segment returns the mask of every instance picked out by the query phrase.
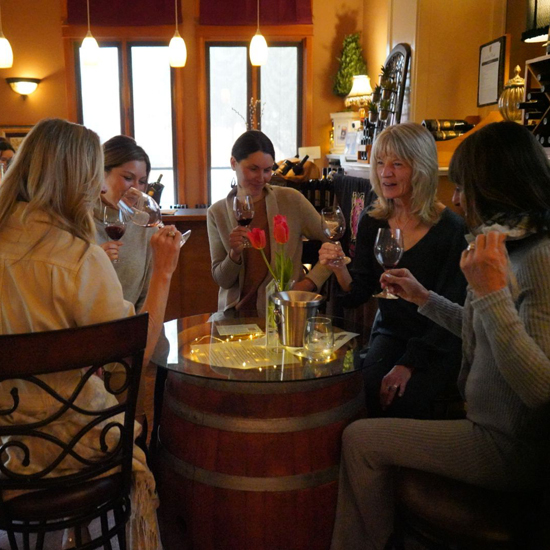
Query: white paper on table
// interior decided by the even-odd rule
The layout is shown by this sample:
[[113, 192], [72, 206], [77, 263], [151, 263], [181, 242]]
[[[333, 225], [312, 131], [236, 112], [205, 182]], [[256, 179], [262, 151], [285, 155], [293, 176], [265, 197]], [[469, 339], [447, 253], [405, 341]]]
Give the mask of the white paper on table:
[[220, 336], [231, 336], [240, 335], [259, 334], [263, 334], [263, 332], [257, 324], [240, 324], [236, 325], [216, 325], [216, 329]]
[[191, 352], [185, 357], [195, 362], [206, 363], [216, 367], [220, 367], [246, 369], [283, 365], [295, 364], [299, 362], [296, 358], [289, 354], [283, 353], [285, 348], [265, 349], [265, 339], [261, 338], [251, 341], [247, 340], [239, 342], [227, 342], [207, 344], [199, 344], [191, 346]]

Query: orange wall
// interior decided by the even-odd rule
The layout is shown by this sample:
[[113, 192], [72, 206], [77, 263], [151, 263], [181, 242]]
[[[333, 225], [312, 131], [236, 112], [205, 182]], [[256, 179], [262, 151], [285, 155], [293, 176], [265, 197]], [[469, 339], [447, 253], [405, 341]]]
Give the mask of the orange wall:
[[[14, 58], [13, 68], [0, 70], [0, 103], [2, 107], [0, 118], [0, 125], [31, 125], [45, 117], [67, 117], [67, 102], [64, 63], [61, 35], [61, 0], [43, 0], [28, 2], [17, 0], [2, 0], [2, 24], [4, 33], [10, 42], [13, 50]], [[43, 79], [35, 93], [25, 99], [12, 91], [5, 81], [6, 77], [31, 77]]]
[[[68, 117], [67, 98], [61, 32], [63, 0], [33, 0], [27, 3], [16, 0], [2, 0], [2, 20], [4, 33], [11, 43], [14, 51], [14, 67], [0, 71], [0, 100], [2, 107], [0, 125], [30, 125], [45, 117]], [[376, 83], [379, 69], [389, 51], [388, 38], [388, 24], [390, 0], [346, 0], [339, 2], [312, 0], [314, 22], [313, 55], [313, 113], [311, 142], [303, 145], [321, 145], [323, 156], [329, 150], [330, 113], [344, 109], [343, 100], [332, 94], [332, 83], [338, 67], [337, 59], [341, 52], [344, 35], [362, 30], [362, 44], [372, 85]], [[192, 205], [205, 200], [199, 163], [204, 145], [198, 137], [199, 103], [197, 82], [198, 66], [198, 54], [195, 33], [198, 20], [199, 0], [181, 2], [184, 22], [180, 30], [186, 41], [189, 54], [187, 67], [182, 70], [183, 91], [182, 100], [186, 113], [183, 130], [184, 140], [181, 149], [185, 162], [184, 177], [186, 196], [179, 199]], [[512, 33], [511, 68], [519, 62], [524, 70], [525, 60], [543, 54], [545, 50], [539, 46], [522, 44], [519, 39], [525, 23], [525, 7], [527, 0], [507, 0], [506, 32]], [[37, 91], [26, 99], [13, 93], [4, 79], [11, 76], [37, 77], [43, 79]], [[463, 81], [463, 76], [452, 74], [443, 77], [444, 85], [437, 88], [436, 94]], [[473, 47], [472, 62], [467, 62], [467, 72], [476, 75], [479, 43]], [[431, 103], [426, 102], [429, 113], [417, 113], [420, 120], [426, 116], [456, 116], [450, 112], [432, 112]], [[450, 44], [443, 45], [437, 41], [429, 44], [426, 51], [438, 52], [443, 46], [452, 54], [454, 50]], [[455, 44], [457, 39], [468, 41], [468, 35], [464, 26], [451, 42]], [[434, 74], [444, 72], [440, 60], [434, 64]], [[433, 8], [433, 1], [420, 0]], [[475, 0], [490, 4], [490, 0]], [[491, 27], [495, 22], [485, 21]]]

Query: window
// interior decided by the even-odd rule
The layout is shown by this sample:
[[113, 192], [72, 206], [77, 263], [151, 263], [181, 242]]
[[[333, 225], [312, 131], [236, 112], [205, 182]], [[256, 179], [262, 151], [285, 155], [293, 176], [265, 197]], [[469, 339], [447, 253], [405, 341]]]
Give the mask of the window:
[[[75, 56], [79, 78], [79, 121], [98, 133], [102, 143], [111, 137], [122, 133], [133, 136], [150, 157], [152, 167], [150, 181], [157, 181], [162, 173], [163, 180], [162, 206], [166, 207], [176, 203], [175, 176], [173, 105], [171, 71], [168, 59], [168, 46], [149, 44], [116, 43], [102, 45], [100, 49], [100, 64], [91, 67], [80, 63], [80, 55]], [[123, 59], [127, 59], [126, 68]]]
[[295, 156], [301, 141], [302, 47], [300, 43], [273, 43], [269, 48], [268, 62], [263, 67], [255, 68], [250, 65], [248, 58], [248, 42], [207, 42], [206, 54], [208, 89], [208, 121], [209, 125], [208, 176], [210, 203], [215, 202], [227, 195], [232, 177], [230, 165], [230, 151], [235, 140], [247, 129], [247, 125], [260, 128], [274, 142], [277, 160]]

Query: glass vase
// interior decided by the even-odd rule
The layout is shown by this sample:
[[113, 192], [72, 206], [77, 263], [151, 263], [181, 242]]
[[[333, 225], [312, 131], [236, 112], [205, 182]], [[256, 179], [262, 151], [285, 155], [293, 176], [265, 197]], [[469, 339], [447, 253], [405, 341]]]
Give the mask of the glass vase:
[[265, 329], [266, 341], [265, 339], [266, 349], [273, 349], [277, 347], [279, 342], [277, 325], [275, 319], [275, 305], [271, 298], [271, 296], [279, 291], [274, 279], [273, 279], [267, 284], [265, 292], [266, 304], [265, 310], [266, 314]]

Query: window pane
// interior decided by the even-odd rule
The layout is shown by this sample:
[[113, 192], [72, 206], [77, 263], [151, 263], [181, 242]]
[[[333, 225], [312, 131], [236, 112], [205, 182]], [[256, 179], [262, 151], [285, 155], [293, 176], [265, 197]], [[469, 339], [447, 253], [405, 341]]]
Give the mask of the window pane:
[[162, 182], [164, 189], [161, 198], [161, 207], [166, 208], [177, 202], [175, 198], [172, 117], [171, 75], [168, 54], [168, 46], [131, 46], [131, 58], [134, 130], [134, 136], [138, 144], [144, 148], [150, 158], [152, 169], [149, 182], [157, 181], [159, 174], [163, 175]]
[[247, 48], [243, 46], [234, 47], [224, 46], [209, 46], [208, 51], [209, 56], [210, 112], [210, 199], [212, 203], [226, 196], [230, 189], [232, 174], [230, 167], [231, 148], [234, 142], [246, 129], [246, 119], [248, 115], [247, 70]]
[[276, 161], [297, 155], [298, 142], [298, 49], [295, 45], [285, 47], [270, 47], [267, 62], [261, 69], [261, 96], [263, 109], [261, 123], [261, 129], [272, 141], [275, 147]]
[[81, 93], [83, 116], [83, 124], [98, 133], [102, 143], [112, 137], [121, 133], [120, 90], [119, 74], [119, 48], [115, 47], [100, 47], [100, 60], [97, 66], [83, 65], [80, 52]]

